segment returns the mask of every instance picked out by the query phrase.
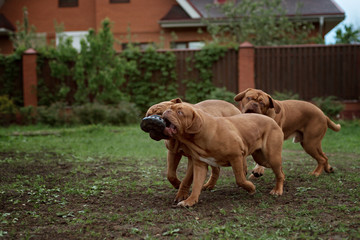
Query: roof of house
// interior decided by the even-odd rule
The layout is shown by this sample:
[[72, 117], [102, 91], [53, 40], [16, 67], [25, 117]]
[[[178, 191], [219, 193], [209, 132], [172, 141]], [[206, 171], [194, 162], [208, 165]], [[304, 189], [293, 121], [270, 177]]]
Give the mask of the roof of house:
[[7, 18], [2, 14], [0, 14], [0, 30], [5, 31], [15, 31], [15, 28]]
[[[224, 14], [218, 8], [214, 7], [209, 8], [209, 5], [213, 4], [215, 0], [177, 0], [178, 5], [174, 5], [164, 17], [160, 21], [161, 27], [179, 27], [194, 26], [198, 24], [197, 26], [202, 26], [200, 18], [225, 18]], [[345, 15], [343, 10], [332, 0], [283, 0], [283, 5], [288, 17], [299, 15], [304, 19], [309, 19], [309, 21], [323, 17], [325, 21], [334, 21], [338, 23], [344, 19]], [[235, 0], [240, 4], [241, 0]]]

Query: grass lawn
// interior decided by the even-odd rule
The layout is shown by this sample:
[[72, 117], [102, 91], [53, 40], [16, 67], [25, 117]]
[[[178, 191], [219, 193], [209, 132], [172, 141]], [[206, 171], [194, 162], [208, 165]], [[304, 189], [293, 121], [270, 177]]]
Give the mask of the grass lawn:
[[[283, 196], [275, 197], [268, 194], [275, 184], [273, 173], [268, 169], [263, 177], [254, 181], [257, 191], [252, 197], [244, 190], [236, 186], [231, 168], [222, 168], [220, 177], [215, 190], [203, 192], [200, 196], [200, 202], [192, 208], [180, 208], [172, 206], [176, 191], [166, 179], [166, 150], [163, 141], [155, 142], [136, 125], [120, 127], [108, 126], [85, 126], [69, 128], [51, 128], [44, 126], [33, 126], [0, 128], [0, 238], [11, 239], [176, 239], [360, 239], [360, 121], [343, 122], [341, 131], [337, 133], [329, 130], [323, 141], [323, 148], [336, 172], [331, 174], [324, 173], [317, 178], [307, 174], [316, 168], [316, 161], [304, 152], [299, 144], [294, 144], [290, 141], [285, 141], [283, 153], [283, 168], [286, 176]], [[183, 178], [186, 168], [185, 157], [179, 166], [178, 175]], [[248, 161], [249, 171], [255, 164], [250, 156]]]

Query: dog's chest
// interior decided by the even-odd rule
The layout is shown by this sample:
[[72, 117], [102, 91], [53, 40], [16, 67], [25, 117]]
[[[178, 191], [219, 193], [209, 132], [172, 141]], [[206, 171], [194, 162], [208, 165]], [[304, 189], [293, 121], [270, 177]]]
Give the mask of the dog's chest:
[[220, 165], [218, 165], [216, 159], [212, 157], [203, 158], [205, 157], [200, 157], [200, 161], [204, 162], [214, 167], [220, 167]]

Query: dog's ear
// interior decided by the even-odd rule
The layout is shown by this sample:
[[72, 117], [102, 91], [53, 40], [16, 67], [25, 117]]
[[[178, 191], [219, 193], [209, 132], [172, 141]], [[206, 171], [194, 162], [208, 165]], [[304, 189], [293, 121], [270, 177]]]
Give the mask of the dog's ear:
[[250, 90], [252, 90], [252, 88], [249, 88], [244, 91], [238, 94], [234, 97], [234, 100], [238, 102], [242, 100], [245, 96], [246, 93]]
[[186, 128], [185, 132], [189, 134], [195, 134], [199, 132], [200, 132], [201, 128], [203, 124], [203, 120], [201, 116], [195, 111], [193, 111], [193, 117], [187, 128]]
[[172, 102], [176, 104], [177, 103], [182, 103], [182, 100], [179, 98], [175, 98], [177, 99], [173, 99], [169, 101]]
[[274, 100], [272, 98], [269, 94], [268, 96], [269, 100], [269, 108], [274, 108], [276, 114], [278, 114], [281, 110], [281, 108], [279, 104]]

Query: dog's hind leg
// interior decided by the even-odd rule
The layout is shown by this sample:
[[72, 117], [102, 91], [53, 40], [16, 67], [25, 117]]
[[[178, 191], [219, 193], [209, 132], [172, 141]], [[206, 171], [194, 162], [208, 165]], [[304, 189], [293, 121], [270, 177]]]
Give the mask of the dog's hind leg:
[[315, 159], [316, 159], [318, 164], [316, 168], [313, 172], [309, 173], [315, 176], [319, 176], [322, 172], [324, 170], [328, 173], [334, 172], [333, 171], [333, 169], [328, 162], [328, 158], [322, 150], [321, 145], [321, 141], [317, 140], [316, 141], [308, 140], [307, 142], [305, 138], [304, 140], [301, 144], [305, 151], [311, 156]]
[[205, 185], [204, 185], [202, 189], [205, 190], [212, 190], [215, 186], [220, 174], [220, 169], [219, 167], [215, 167], [211, 166], [212, 171], [211, 174], [210, 178], [209, 179]]

